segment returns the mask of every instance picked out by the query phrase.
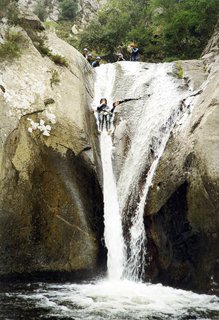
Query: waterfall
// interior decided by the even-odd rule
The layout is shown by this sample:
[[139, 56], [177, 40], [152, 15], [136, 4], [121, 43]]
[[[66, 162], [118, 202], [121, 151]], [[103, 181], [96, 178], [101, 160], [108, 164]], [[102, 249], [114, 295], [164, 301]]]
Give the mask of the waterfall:
[[108, 272], [108, 276], [110, 280], [118, 280], [122, 278], [124, 265], [124, 244], [122, 228], [122, 223], [117, 196], [117, 192], [116, 185], [113, 173], [111, 157], [112, 153], [112, 141], [110, 136], [106, 132], [102, 132], [100, 137], [101, 147], [101, 155], [103, 171], [103, 179], [104, 183], [103, 187], [104, 193], [104, 220], [105, 230], [104, 232], [105, 242], [108, 252], [107, 262]]
[[[148, 64], [146, 72], [142, 72], [142, 68], [140, 64], [130, 63], [124, 63], [120, 65], [119, 73], [120, 71], [128, 82], [131, 79], [128, 95], [134, 97], [139, 97], [140, 93], [145, 91], [144, 87], [146, 83], [150, 83], [147, 103], [141, 106], [138, 111], [137, 124], [130, 150], [127, 156], [118, 182], [119, 188], [118, 192], [113, 172], [112, 163], [112, 149], [113, 149], [111, 137], [106, 132], [102, 132], [100, 136], [101, 157], [102, 161], [103, 173], [104, 209], [105, 241], [108, 252], [108, 257], [107, 262], [109, 279], [114, 279], [118, 280], [123, 277], [135, 281], [143, 280], [145, 276], [146, 254], [146, 249], [147, 239], [144, 224], [144, 210], [149, 190], [157, 167], [171, 133], [177, 121], [181, 119], [188, 109], [186, 104], [182, 105], [182, 100], [185, 99], [186, 92], [180, 88], [179, 83], [170, 76], [173, 68], [173, 64], [164, 64], [160, 65]], [[96, 70], [97, 76], [95, 84], [95, 95], [94, 104], [96, 108], [99, 103], [100, 98], [106, 97], [108, 101], [108, 105], [112, 106], [113, 98], [121, 88], [114, 87], [116, 68], [114, 64], [102, 66]], [[129, 226], [129, 235], [125, 242], [123, 235], [123, 223], [122, 214], [127, 217], [127, 212], [124, 212], [125, 204], [133, 189], [141, 178], [146, 166], [148, 166], [149, 153], [151, 148], [153, 149], [153, 160], [148, 171], [140, 196], [140, 200], [135, 211], [130, 213], [131, 221], [128, 222]], [[134, 195], [137, 202], [138, 196], [139, 195]]]
[[[104, 233], [105, 243], [108, 251], [107, 260], [108, 278], [111, 280], [119, 280], [122, 278], [124, 265], [124, 243], [122, 225], [122, 219], [120, 214], [116, 184], [113, 172], [112, 161], [112, 140], [110, 135], [104, 130], [100, 135], [101, 158], [103, 171], [103, 183], [104, 205], [104, 227], [105, 225]], [[106, 97], [108, 101], [108, 105], [112, 108], [113, 98], [113, 89], [115, 74], [115, 70], [113, 65], [105, 65], [97, 69], [97, 78], [95, 84], [95, 92], [94, 107], [98, 106], [101, 97]]]

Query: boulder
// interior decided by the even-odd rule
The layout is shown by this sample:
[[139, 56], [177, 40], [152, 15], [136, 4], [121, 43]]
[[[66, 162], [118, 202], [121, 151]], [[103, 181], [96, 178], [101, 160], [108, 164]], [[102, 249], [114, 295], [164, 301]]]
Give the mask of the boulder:
[[58, 66], [48, 57], [42, 56], [29, 39], [26, 47], [22, 52], [21, 58], [9, 62], [5, 61], [0, 64], [0, 80], [1, 88], [0, 93], [1, 107], [0, 114], [1, 120], [0, 169], [0, 276], [9, 276], [14, 273], [19, 274], [40, 272], [73, 272], [84, 275], [96, 272], [100, 264], [100, 258], [103, 252], [100, 242], [103, 232], [103, 204], [101, 186], [101, 166], [99, 156], [99, 147], [96, 129], [96, 125], [90, 105], [93, 94], [93, 70], [78, 51], [52, 34], [47, 34], [47, 40], [45, 44], [53, 54], [64, 58], [67, 63], [62, 66]]

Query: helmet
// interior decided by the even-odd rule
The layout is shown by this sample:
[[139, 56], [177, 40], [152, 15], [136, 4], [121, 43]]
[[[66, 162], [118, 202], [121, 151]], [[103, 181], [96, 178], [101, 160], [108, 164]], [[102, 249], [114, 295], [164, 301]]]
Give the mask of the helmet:
[[88, 50], [89, 49], [85, 48], [82, 50], [88, 52]]
[[100, 99], [100, 104], [104, 101], [105, 101], [107, 105], [107, 99], [105, 97]]
[[92, 54], [90, 53], [89, 52], [88, 57], [92, 57]]
[[98, 56], [97, 55], [96, 60], [101, 60], [101, 58], [102, 57]]

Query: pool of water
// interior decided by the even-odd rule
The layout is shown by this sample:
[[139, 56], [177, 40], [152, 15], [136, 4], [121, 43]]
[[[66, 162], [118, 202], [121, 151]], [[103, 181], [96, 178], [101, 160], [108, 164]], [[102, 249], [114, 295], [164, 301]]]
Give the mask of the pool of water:
[[31, 283], [0, 284], [0, 319], [9, 320], [21, 319], [30, 320], [42, 319], [83, 320], [115, 320], [161, 320], [166, 319], [171, 320], [212, 319], [219, 320], [219, 298], [213, 296], [196, 294], [192, 292], [165, 287], [160, 284], [156, 285], [126, 281], [111, 282], [104, 280], [80, 283], [45, 283], [41, 282]]

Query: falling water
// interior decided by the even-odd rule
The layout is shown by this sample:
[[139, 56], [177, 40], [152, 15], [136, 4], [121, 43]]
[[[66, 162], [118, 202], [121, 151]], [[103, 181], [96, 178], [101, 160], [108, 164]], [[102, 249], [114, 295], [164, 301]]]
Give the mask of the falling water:
[[[110, 280], [118, 280], [122, 278], [124, 265], [124, 243], [122, 227], [122, 221], [119, 208], [116, 184], [113, 172], [112, 163], [112, 140], [110, 135], [104, 130], [100, 135], [100, 141], [101, 155], [103, 174], [103, 183], [104, 205], [104, 227], [105, 225], [104, 233], [105, 243], [108, 251], [107, 262], [108, 276]], [[113, 98], [113, 89], [115, 74], [114, 66], [110, 65], [102, 66], [97, 70], [97, 77], [95, 89], [95, 104], [97, 107], [101, 97], [106, 97], [108, 101], [108, 105], [112, 108]]]

